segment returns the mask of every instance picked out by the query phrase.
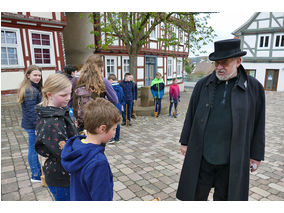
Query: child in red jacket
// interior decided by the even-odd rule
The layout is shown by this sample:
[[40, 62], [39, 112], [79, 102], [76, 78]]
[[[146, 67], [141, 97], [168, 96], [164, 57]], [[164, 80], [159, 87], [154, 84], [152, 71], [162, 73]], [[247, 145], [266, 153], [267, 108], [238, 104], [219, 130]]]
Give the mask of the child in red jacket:
[[179, 85], [177, 83], [177, 78], [175, 78], [173, 79], [173, 83], [170, 87], [169, 93], [170, 99], [169, 116], [170, 118], [171, 116], [171, 112], [173, 104], [174, 104], [175, 108], [175, 110], [173, 114], [173, 118], [174, 116], [176, 119], [177, 113], [177, 107], [178, 103], [180, 100], [180, 94]]

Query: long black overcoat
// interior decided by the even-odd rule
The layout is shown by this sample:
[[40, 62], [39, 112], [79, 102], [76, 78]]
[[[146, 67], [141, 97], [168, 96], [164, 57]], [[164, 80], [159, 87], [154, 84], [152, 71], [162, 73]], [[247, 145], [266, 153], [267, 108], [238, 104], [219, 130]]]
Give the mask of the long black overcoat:
[[[254, 78], [246, 74], [242, 64], [238, 69], [238, 78], [231, 92], [232, 131], [230, 153], [230, 167], [228, 193], [228, 200], [237, 201], [248, 200], [249, 180], [249, 159], [264, 160], [265, 138], [265, 95], [263, 86]], [[183, 165], [176, 197], [180, 200], [194, 200], [195, 191], [198, 179], [203, 150], [203, 138], [211, 107], [213, 106], [214, 86], [217, 80], [215, 70], [212, 74], [200, 80], [196, 85], [191, 96], [189, 105], [180, 139], [180, 144], [188, 146]]]

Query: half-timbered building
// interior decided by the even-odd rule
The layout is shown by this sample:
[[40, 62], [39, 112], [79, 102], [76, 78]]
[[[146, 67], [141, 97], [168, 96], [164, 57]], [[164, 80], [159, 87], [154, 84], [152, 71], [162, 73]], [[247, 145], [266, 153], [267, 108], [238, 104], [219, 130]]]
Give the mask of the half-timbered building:
[[[137, 79], [134, 80], [137, 82], [138, 87], [145, 86], [149, 86], [154, 78], [156, 72], [160, 72], [163, 76], [164, 81], [167, 86], [171, 84], [174, 77], [177, 77], [180, 84], [181, 89], [183, 89], [183, 69], [184, 71], [183, 59], [188, 57], [188, 49], [185, 44], [185, 36], [184, 32], [173, 26], [171, 30], [176, 33], [177, 38], [179, 38], [179, 45], [169, 47], [165, 50], [161, 41], [157, 39], [162, 37], [162, 25], [158, 25], [150, 35], [147, 44], [143, 46], [137, 57]], [[68, 52], [66, 59], [67, 63], [68, 63], [77, 65], [85, 61], [79, 61], [83, 58], [87, 59], [87, 56], [91, 54], [90, 50], [86, 50], [86, 45], [97, 43], [96, 38], [98, 37], [103, 41], [105, 40], [107, 35], [103, 33], [99, 36], [92, 35], [90, 33], [93, 28], [91, 23], [87, 24], [89, 13], [66, 13], [67, 21], [67, 26], [64, 32], [64, 37], [66, 52]], [[125, 73], [129, 71], [129, 57], [126, 49], [123, 43], [120, 39], [116, 39], [113, 45], [109, 46], [108, 50], [96, 49], [95, 54], [102, 54], [105, 66], [104, 73], [105, 78], [110, 74], [115, 74], [119, 81], [123, 79]], [[75, 32], [76, 36], [71, 36], [71, 32]], [[151, 23], [147, 23], [149, 28]], [[78, 42], [77, 45], [73, 43]]]
[[243, 64], [248, 73], [258, 79], [264, 86], [265, 90], [278, 91], [284, 91], [284, 12], [258, 12], [253, 14], [251, 18], [239, 28], [235, 30], [232, 34], [238, 37], [242, 40], [242, 50], [247, 51], [247, 55], [243, 57]]
[[9, 94], [16, 93], [19, 86], [24, 77], [24, 72], [28, 66], [32, 64], [40, 66], [43, 71], [43, 80], [50, 74], [53, 73], [57, 70], [62, 70], [64, 65], [63, 30], [66, 24], [66, 20], [65, 13], [61, 12], [1, 12], [1, 94]]

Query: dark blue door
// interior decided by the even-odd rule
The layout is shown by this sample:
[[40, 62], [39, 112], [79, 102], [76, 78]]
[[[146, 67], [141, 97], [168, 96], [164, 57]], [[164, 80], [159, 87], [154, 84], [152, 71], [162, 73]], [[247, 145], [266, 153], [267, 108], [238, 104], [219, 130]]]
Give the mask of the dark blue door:
[[150, 86], [152, 81], [155, 77], [156, 72], [157, 68], [157, 57], [155, 56], [145, 56], [145, 86]]

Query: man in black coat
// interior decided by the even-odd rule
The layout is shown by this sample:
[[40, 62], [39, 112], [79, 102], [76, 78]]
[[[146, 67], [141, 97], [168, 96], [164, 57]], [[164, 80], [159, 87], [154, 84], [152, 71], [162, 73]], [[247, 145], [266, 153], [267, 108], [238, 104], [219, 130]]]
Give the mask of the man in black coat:
[[247, 55], [245, 51], [240, 51], [240, 39], [230, 39], [214, 42], [215, 51], [209, 55], [209, 59], [215, 62], [215, 72], [197, 82], [192, 94], [189, 105], [180, 139], [182, 153], [185, 157], [177, 192], [177, 198], [181, 200], [207, 200], [211, 188], [214, 187], [213, 200], [226, 200], [235, 201], [248, 200], [249, 182], [249, 171], [254, 172], [259, 166], [261, 160], [264, 160], [265, 137], [265, 95], [263, 86], [254, 78], [246, 74], [245, 70], [241, 64], [241, 56]]

